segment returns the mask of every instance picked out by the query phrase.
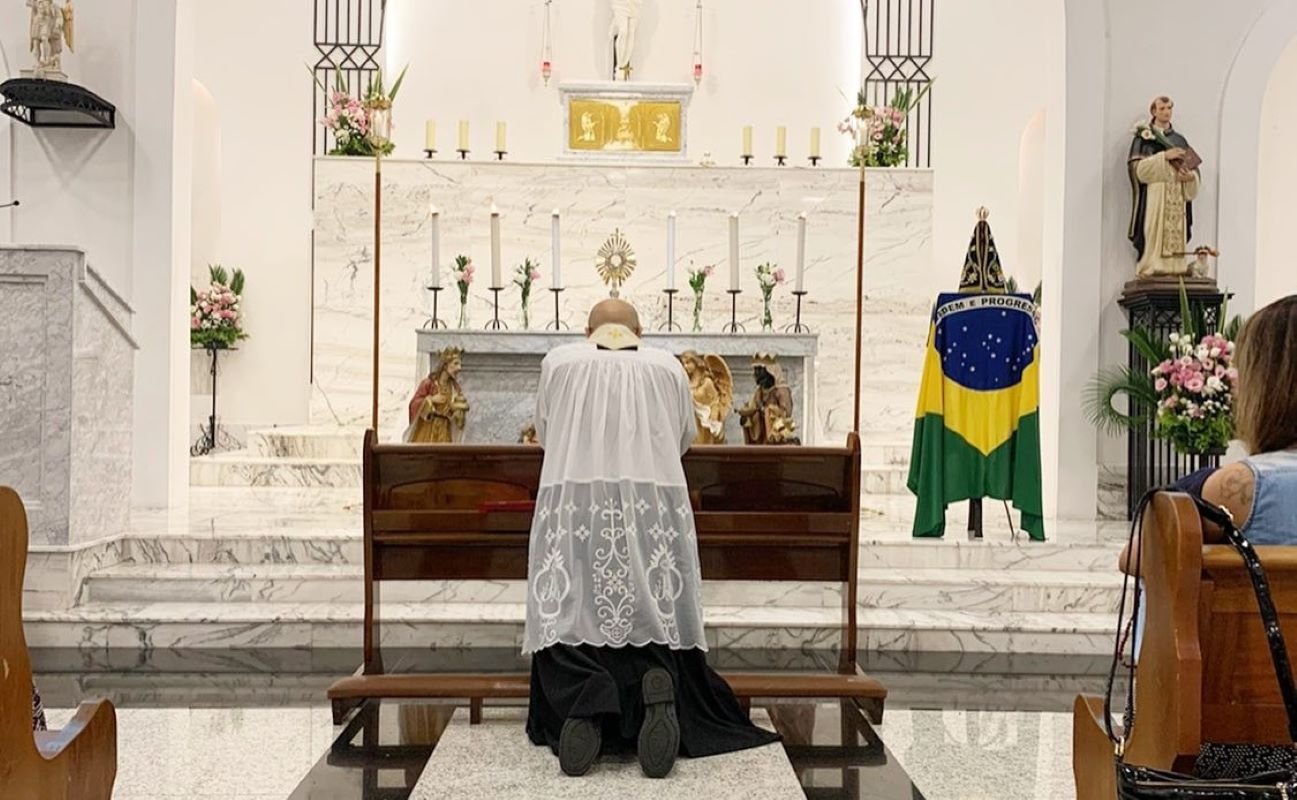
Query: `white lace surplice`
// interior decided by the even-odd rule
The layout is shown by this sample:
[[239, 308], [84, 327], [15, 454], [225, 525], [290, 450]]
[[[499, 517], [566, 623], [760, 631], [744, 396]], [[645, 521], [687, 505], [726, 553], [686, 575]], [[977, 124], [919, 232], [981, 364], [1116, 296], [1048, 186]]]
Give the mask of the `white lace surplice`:
[[701, 606], [701, 581], [693, 516], [680, 458], [695, 437], [693, 400], [683, 368], [673, 356], [660, 349], [609, 351], [584, 343], [556, 347], [543, 361], [535, 425], [545, 456], [530, 542], [524, 654], [558, 643], [610, 646], [662, 644], [674, 649], [705, 648]]

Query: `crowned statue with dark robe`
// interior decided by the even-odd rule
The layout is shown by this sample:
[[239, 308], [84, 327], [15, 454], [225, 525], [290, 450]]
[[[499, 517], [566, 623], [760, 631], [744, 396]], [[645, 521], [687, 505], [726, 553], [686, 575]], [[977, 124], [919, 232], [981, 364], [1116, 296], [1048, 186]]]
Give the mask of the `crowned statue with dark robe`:
[[1201, 180], [1199, 169], [1201, 160], [1183, 135], [1172, 127], [1173, 102], [1167, 97], [1158, 97], [1150, 106], [1150, 121], [1136, 125], [1127, 164], [1132, 188], [1132, 210], [1128, 235], [1137, 252], [1137, 276], [1142, 279], [1163, 276], [1190, 276], [1192, 272], [1187, 244], [1192, 235], [1193, 217], [1193, 201], [1199, 192]]

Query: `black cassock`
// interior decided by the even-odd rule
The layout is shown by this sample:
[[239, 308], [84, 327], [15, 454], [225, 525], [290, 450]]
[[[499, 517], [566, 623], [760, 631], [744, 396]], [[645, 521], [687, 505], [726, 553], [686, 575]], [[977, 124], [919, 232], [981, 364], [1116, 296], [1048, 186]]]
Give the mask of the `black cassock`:
[[[1147, 204], [1147, 186], [1139, 181], [1136, 175], [1136, 166], [1139, 160], [1162, 152], [1169, 149], [1156, 139], [1146, 140], [1136, 133], [1131, 146], [1128, 161], [1128, 170], [1132, 192], [1132, 210], [1128, 236], [1137, 251], [1137, 259], [1143, 259], [1145, 247], [1145, 220]], [[1172, 128], [1163, 133], [1164, 138], [1178, 148], [1189, 149], [1190, 145], [1185, 137]], [[1186, 201], [1186, 242], [1192, 239], [1193, 213], [1192, 202]]]
[[671, 673], [676, 691], [676, 709], [680, 730], [680, 756], [699, 758], [775, 743], [781, 737], [752, 724], [727, 683], [707, 665], [704, 651], [695, 648], [674, 650], [659, 644], [617, 647], [555, 644], [533, 653], [527, 733], [535, 745], [547, 745], [557, 755], [561, 730], [567, 717], [598, 718], [602, 732], [603, 754], [633, 754], [645, 715], [640, 683], [646, 671], [659, 667]]

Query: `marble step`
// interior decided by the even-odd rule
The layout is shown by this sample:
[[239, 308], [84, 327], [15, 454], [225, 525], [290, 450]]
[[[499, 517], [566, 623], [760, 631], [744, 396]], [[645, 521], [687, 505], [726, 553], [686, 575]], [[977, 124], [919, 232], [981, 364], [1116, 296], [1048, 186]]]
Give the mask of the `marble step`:
[[[121, 648], [145, 651], [162, 648], [313, 648], [356, 647], [361, 639], [361, 606], [353, 603], [93, 603], [61, 611], [30, 611], [23, 616], [28, 647], [92, 649]], [[1115, 614], [924, 611], [866, 609], [859, 614], [860, 648], [871, 651], [1098, 655], [1110, 651], [1115, 632]], [[524, 609], [523, 604], [435, 603], [384, 603], [382, 610], [382, 644], [397, 647], [521, 647]], [[747, 650], [832, 649], [839, 645], [840, 610], [820, 607], [711, 607], [705, 610], [709, 646]]]
[[[859, 604], [865, 608], [1041, 612], [1115, 613], [1120, 594], [1120, 575], [1096, 572], [918, 569], [901, 572], [891, 569], [861, 569], [859, 576]], [[361, 603], [363, 596], [363, 568], [358, 565], [325, 565], [264, 564], [248, 566], [217, 564], [125, 565], [99, 570], [86, 579], [81, 596], [81, 603], [179, 602], [332, 603]], [[704, 581], [705, 606], [782, 606], [838, 608], [841, 600], [840, 588], [827, 583], [785, 582]], [[392, 582], [382, 588], [384, 602], [427, 603], [525, 603], [525, 584], [521, 581], [444, 581]]]
[[[343, 458], [287, 457], [258, 455], [248, 449], [226, 453], [192, 458], [190, 462], [190, 485], [200, 487], [321, 487], [344, 488], [361, 486], [361, 465], [358, 457]], [[896, 463], [862, 465], [862, 492], [866, 494], [898, 494], [906, 491], [908, 466]], [[896, 457], [896, 452], [883, 453], [879, 454]]]
[[[908, 525], [882, 525], [873, 521], [862, 524], [860, 556], [861, 569], [910, 571], [924, 569], [942, 570], [1047, 571], [1112, 573], [1124, 540], [1108, 540], [1095, 533], [1066, 536], [1046, 542], [1010, 541], [1008, 534], [988, 530], [986, 540], [971, 543], [955, 532], [940, 540], [910, 538]], [[363, 565], [362, 539], [358, 515], [353, 527], [263, 527], [225, 533], [219, 527], [208, 533], [163, 533], [132, 535], [123, 540], [121, 566], [219, 564], [226, 567], [268, 565]]]
[[[80, 600], [84, 603], [172, 602], [252, 603], [361, 603], [363, 599], [363, 567], [358, 564], [261, 564], [250, 566], [212, 563], [169, 565], [121, 565], [96, 571], [86, 579]], [[835, 585], [824, 583], [735, 581], [715, 582], [704, 582], [704, 604], [716, 606], [785, 606], [839, 608], [842, 593]], [[440, 603], [523, 604], [526, 600], [526, 584], [520, 580], [436, 580], [386, 582], [381, 589], [383, 602], [436, 604]]]
[[362, 450], [364, 429], [336, 426], [284, 426], [250, 431], [248, 435], [248, 450], [260, 456], [338, 460], [359, 460]]
[[190, 462], [190, 485], [202, 487], [307, 487], [358, 488], [361, 484], [361, 465], [358, 457], [339, 458], [285, 457], [260, 455], [249, 450], [243, 450], [193, 458]]

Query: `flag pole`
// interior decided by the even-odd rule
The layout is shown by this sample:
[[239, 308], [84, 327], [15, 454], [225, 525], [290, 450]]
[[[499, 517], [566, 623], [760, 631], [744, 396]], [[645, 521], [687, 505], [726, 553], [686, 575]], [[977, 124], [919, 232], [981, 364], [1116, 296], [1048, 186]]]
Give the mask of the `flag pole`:
[[860, 431], [861, 407], [862, 345], [865, 237], [866, 233], [866, 172], [865, 161], [862, 157], [859, 176], [858, 207], [858, 221], [856, 303], [855, 327], [854, 404], [853, 431], [858, 435]]
[[373, 322], [372, 355], [372, 393], [371, 426], [377, 436], [379, 426], [380, 305], [381, 297], [381, 198], [382, 186], [381, 167], [382, 153], [380, 148], [375, 151], [374, 240]]

